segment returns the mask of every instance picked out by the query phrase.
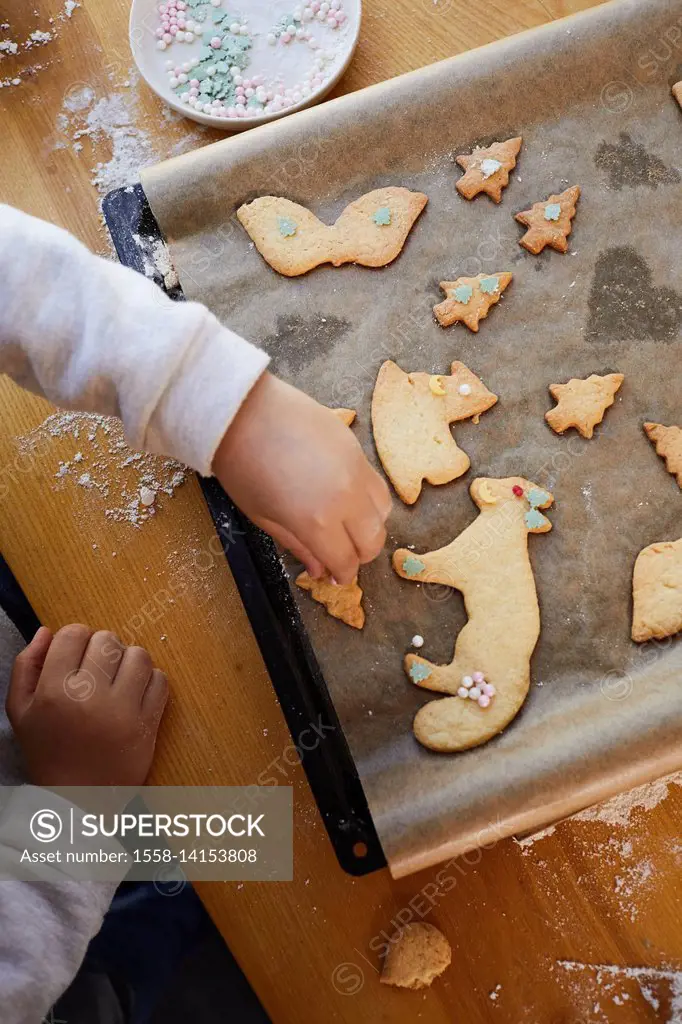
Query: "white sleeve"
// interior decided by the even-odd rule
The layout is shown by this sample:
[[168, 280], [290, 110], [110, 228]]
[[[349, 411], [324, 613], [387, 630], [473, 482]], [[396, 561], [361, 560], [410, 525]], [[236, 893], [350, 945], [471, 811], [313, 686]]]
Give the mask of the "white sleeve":
[[209, 476], [215, 451], [242, 402], [267, 365], [268, 355], [225, 327], [201, 304], [172, 302], [155, 284], [133, 271], [94, 255], [64, 230], [0, 204], [0, 372], [62, 407], [121, 417], [130, 447], [172, 456]]

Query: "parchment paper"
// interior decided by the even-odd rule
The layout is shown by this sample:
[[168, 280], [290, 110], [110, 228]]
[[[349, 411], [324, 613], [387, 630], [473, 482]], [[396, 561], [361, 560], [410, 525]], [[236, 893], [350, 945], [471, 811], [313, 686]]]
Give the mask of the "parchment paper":
[[[143, 185], [170, 246], [186, 295], [206, 302], [228, 325], [269, 350], [277, 372], [326, 403], [358, 408], [357, 437], [375, 463], [369, 416], [372, 389], [381, 361], [392, 357], [407, 371], [447, 372], [451, 359], [462, 359], [502, 398], [478, 425], [456, 425], [455, 436], [473, 460], [468, 476], [446, 487], [428, 487], [412, 509], [396, 499], [386, 554], [362, 572], [368, 623], [361, 634], [333, 620], [305, 594], [293, 589], [352, 750], [392, 873], [402, 875], [514, 832], [538, 828], [587, 804], [682, 765], [682, 645], [678, 639], [640, 647], [630, 642], [632, 568], [638, 551], [649, 543], [682, 537], [682, 494], [641, 430], [643, 420], [680, 424], [682, 293], [681, 114], [668, 89], [681, 74], [682, 0], [618, 0], [589, 13], [486, 47], [146, 170]], [[531, 690], [524, 708], [504, 734], [475, 751], [447, 756], [421, 749], [410, 732], [413, 714], [431, 696], [408, 683], [401, 661], [414, 633], [423, 634], [428, 659], [450, 661], [456, 634], [465, 620], [460, 594], [399, 580], [390, 569], [389, 554], [399, 545], [413, 544], [417, 552], [443, 546], [477, 514], [466, 489], [474, 475], [517, 475], [554, 491], [553, 532], [529, 538], [542, 612], [542, 635], [533, 660]], [[378, 272], [358, 267], [320, 268], [299, 279], [285, 279], [267, 267], [234, 217], [236, 207], [260, 194], [287, 195], [331, 222], [352, 198], [389, 183], [426, 191], [430, 201], [396, 263]], [[544, 421], [550, 383], [614, 370], [627, 375], [622, 391], [593, 440], [553, 435]], [[460, 325], [443, 331], [431, 317], [440, 279], [511, 269], [515, 280], [476, 336]], [[518, 167], [499, 207], [483, 196], [470, 204], [457, 195], [454, 155], [519, 133], [525, 140]], [[516, 244], [522, 232], [512, 214], [576, 182], [583, 190], [568, 253], [531, 256]]]

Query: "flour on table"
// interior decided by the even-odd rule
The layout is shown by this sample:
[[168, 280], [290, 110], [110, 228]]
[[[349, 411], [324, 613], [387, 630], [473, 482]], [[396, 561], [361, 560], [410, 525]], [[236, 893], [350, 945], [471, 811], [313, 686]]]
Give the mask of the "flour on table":
[[[0, 68], [6, 58], [14, 58], [37, 47], [42, 47], [54, 41], [59, 34], [58, 22], [62, 22], [71, 18], [75, 9], [82, 5], [74, 0], [66, 0], [62, 11], [53, 18], [48, 19], [49, 28], [38, 28], [31, 32], [25, 40], [20, 40], [8, 38], [0, 39]], [[18, 66], [14, 60], [11, 65], [14, 72], [6, 77], [0, 76], [0, 88], [16, 87], [51, 65], [51, 61], [41, 64]], [[0, 32], [9, 33], [12, 29], [10, 22], [2, 22], [0, 26]], [[33, 15], [40, 18], [41, 12], [36, 10]]]
[[592, 964], [559, 959], [556, 963], [560, 971], [565, 973], [575, 999], [582, 998], [586, 1005], [590, 1004], [590, 1022], [595, 1021], [611, 1024], [614, 1016], [609, 1011], [609, 1006], [623, 1006], [631, 1003], [636, 1013], [638, 1003], [647, 1004], [660, 1014], [663, 1002], [667, 1004], [667, 1014], [656, 1018], [663, 1024], [682, 1024], [682, 970], [671, 967], [623, 966], [612, 964]]
[[[116, 419], [88, 413], [56, 412], [26, 436], [18, 439], [19, 448], [25, 460], [33, 459], [52, 476], [54, 488], [77, 487], [96, 499], [96, 507], [106, 519], [125, 522], [138, 528], [164, 506], [163, 495], [171, 497], [186, 479], [189, 470], [175, 460], [134, 452], [126, 444], [121, 423]], [[68, 438], [73, 442], [74, 452], [66, 461], [60, 459], [51, 439]], [[63, 456], [63, 444], [58, 450]]]

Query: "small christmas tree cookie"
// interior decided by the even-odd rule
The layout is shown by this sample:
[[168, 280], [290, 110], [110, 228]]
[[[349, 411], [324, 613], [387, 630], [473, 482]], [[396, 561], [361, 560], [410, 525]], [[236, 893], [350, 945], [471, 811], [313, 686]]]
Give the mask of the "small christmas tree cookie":
[[503, 189], [508, 185], [510, 171], [516, 166], [516, 159], [522, 144], [522, 137], [515, 137], [502, 142], [496, 142], [486, 148], [477, 147], [469, 154], [462, 154], [456, 157], [456, 161], [466, 172], [458, 182], [456, 186], [461, 195], [470, 200], [482, 192], [486, 194], [497, 203], [501, 201]]
[[297, 578], [295, 582], [301, 589], [309, 591], [314, 600], [324, 605], [329, 614], [355, 628], [360, 629], [364, 626], [365, 614], [361, 605], [363, 596], [363, 592], [357, 581], [357, 577], [352, 583], [345, 585], [336, 584], [329, 576], [325, 576], [320, 579], [312, 579], [307, 572], [303, 572]]
[[463, 322], [471, 331], [478, 332], [480, 320], [488, 316], [490, 308], [500, 300], [502, 294], [512, 280], [512, 272], [502, 272], [494, 274], [481, 274], [473, 278], [461, 277], [454, 281], [440, 281], [440, 287], [447, 299], [433, 307], [433, 312], [441, 326], [446, 327], [458, 322]]
[[561, 434], [571, 427], [576, 428], [582, 436], [588, 439], [592, 438], [595, 426], [602, 422], [607, 409], [614, 404], [615, 395], [623, 383], [624, 375], [619, 373], [612, 373], [605, 376], [592, 375], [586, 379], [571, 379], [567, 383], [550, 385], [549, 391], [558, 404], [544, 416], [546, 420], [555, 433]]
[[644, 429], [648, 437], [655, 447], [657, 454], [664, 459], [668, 472], [676, 478], [678, 485], [682, 490], [682, 428], [675, 426], [667, 426], [650, 422], [644, 422]]
[[547, 245], [564, 254], [568, 248], [567, 240], [572, 230], [572, 221], [576, 211], [576, 205], [580, 196], [580, 186], [574, 186], [557, 195], [550, 195], [546, 200], [534, 204], [531, 208], [516, 215], [516, 220], [527, 227], [527, 231], [518, 242], [532, 254], [539, 254]]

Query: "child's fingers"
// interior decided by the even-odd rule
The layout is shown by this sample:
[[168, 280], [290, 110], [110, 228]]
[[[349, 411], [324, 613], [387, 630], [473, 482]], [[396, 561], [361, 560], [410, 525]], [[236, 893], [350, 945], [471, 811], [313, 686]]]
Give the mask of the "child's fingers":
[[371, 475], [368, 487], [372, 500], [383, 522], [386, 521], [392, 509], [392, 500], [390, 491], [384, 479], [375, 471], [371, 469]]
[[358, 555], [361, 565], [370, 562], [376, 558], [383, 548], [386, 538], [386, 531], [383, 519], [372, 503], [371, 509], [347, 522], [346, 527]]
[[337, 522], [319, 530], [309, 541], [310, 547], [313, 554], [325, 567], [338, 583], [343, 585], [351, 583], [358, 574], [359, 566], [359, 558], [353, 542], [344, 524]]
[[324, 575], [325, 567], [297, 537], [285, 528], [270, 520], [262, 519], [256, 522], [260, 527], [272, 536], [275, 541], [291, 553], [296, 559], [302, 563], [310, 576], [315, 579]]
[[45, 627], [41, 626], [31, 641], [15, 660], [6, 704], [9, 721], [16, 721], [24, 711], [31, 699], [36, 687], [45, 662], [46, 657], [53, 640], [52, 632]]

